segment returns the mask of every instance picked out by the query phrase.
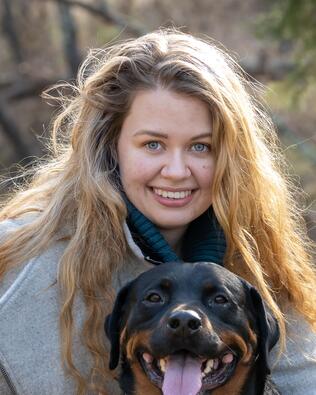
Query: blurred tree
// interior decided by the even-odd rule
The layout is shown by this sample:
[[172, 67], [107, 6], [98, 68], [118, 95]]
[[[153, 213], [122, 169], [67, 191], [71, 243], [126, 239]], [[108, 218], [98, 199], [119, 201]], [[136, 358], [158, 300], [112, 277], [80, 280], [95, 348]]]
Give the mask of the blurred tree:
[[102, 19], [105, 23], [112, 24], [125, 29], [131, 33], [135, 35], [140, 35], [145, 33], [146, 31], [140, 24], [136, 23], [132, 20], [129, 20], [125, 17], [113, 11], [111, 7], [110, 8], [105, 0], [97, 0], [97, 4], [94, 2], [87, 2], [79, 0], [45, 0], [50, 1], [57, 3], [66, 5], [68, 7], [76, 7], [84, 10], [97, 17]]
[[3, 31], [9, 41], [12, 53], [16, 62], [22, 62], [23, 59], [22, 50], [16, 29], [12, 12], [12, 3], [8, 0], [3, 0], [3, 10], [2, 21]]
[[72, 15], [68, 5], [59, 2], [58, 6], [60, 15], [62, 31], [63, 31], [63, 37], [64, 55], [67, 62], [70, 75], [74, 76], [76, 73], [81, 60], [80, 53], [78, 48], [77, 39], [77, 31], [75, 21]]
[[268, 8], [267, 12], [260, 17], [258, 23], [258, 34], [265, 39], [273, 38], [279, 41], [280, 45], [280, 50], [284, 52], [292, 52], [294, 56], [293, 58], [295, 65], [287, 77], [288, 86], [292, 92], [294, 98], [299, 98], [309, 85], [316, 83], [316, 0], [266, 0], [266, 4]]
[[[0, 4], [0, 17], [1, 25], [0, 29], [3, 33], [3, 40], [0, 44], [1, 55], [0, 98], [0, 144], [8, 143], [14, 153], [11, 162], [17, 162], [25, 158], [24, 162], [32, 161], [32, 156], [43, 155], [43, 145], [36, 136], [42, 125], [42, 118], [44, 122], [49, 115], [38, 99], [39, 94], [48, 86], [59, 80], [67, 80], [74, 79], [81, 61], [81, 54], [82, 44], [79, 36], [81, 23], [86, 13], [92, 21], [99, 18], [105, 29], [112, 25], [116, 28], [115, 35], [121, 29], [132, 35], [139, 35], [145, 32], [142, 26], [116, 12], [108, 5], [106, 0], [93, 0], [88, 2], [84, 0], [12, 0], [3, 0]], [[24, 111], [17, 116], [17, 111], [21, 105]], [[2, 149], [0, 149], [0, 164], [3, 156]], [[32, 128], [38, 132], [33, 133]]]

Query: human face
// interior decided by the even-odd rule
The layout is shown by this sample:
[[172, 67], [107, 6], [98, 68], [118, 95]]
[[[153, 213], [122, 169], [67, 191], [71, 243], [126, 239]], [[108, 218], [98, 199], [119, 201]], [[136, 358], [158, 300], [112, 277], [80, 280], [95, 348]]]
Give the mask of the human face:
[[135, 96], [128, 114], [123, 123], [118, 142], [118, 159], [122, 185], [125, 192], [131, 202], [149, 219], [161, 230], [173, 230], [184, 231], [190, 222], [202, 214], [212, 204], [211, 188], [214, 170], [214, 159], [211, 149], [211, 122], [210, 115], [207, 105], [197, 98], [163, 89], [159, 89], [139, 91]]

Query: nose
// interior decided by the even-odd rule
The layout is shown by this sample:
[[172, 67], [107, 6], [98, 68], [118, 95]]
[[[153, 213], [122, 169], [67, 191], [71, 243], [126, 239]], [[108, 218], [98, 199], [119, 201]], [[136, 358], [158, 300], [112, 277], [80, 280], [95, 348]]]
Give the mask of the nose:
[[190, 177], [191, 173], [190, 169], [187, 164], [185, 160], [184, 156], [182, 152], [172, 152], [168, 157], [166, 162], [163, 167], [161, 171], [161, 175], [166, 178], [173, 179], [183, 179], [189, 177]]
[[186, 336], [192, 335], [197, 332], [201, 328], [202, 324], [202, 320], [198, 313], [192, 310], [179, 310], [172, 313], [168, 319], [167, 326], [168, 330], [174, 334]]

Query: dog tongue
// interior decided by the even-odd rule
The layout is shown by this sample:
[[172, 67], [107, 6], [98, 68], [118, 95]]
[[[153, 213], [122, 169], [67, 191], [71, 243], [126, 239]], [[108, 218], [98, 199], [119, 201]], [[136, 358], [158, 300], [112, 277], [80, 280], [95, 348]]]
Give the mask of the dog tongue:
[[202, 385], [201, 366], [202, 362], [199, 361], [199, 360], [186, 355], [180, 354], [182, 355], [173, 355], [168, 358], [166, 365], [166, 369], [164, 377], [162, 389], [163, 391], [163, 395], [196, 395], [199, 391]]

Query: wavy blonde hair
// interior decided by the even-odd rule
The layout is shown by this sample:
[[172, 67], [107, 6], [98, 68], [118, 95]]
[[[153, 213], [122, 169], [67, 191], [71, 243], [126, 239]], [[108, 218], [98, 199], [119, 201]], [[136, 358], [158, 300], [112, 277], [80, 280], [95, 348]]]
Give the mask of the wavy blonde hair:
[[[225, 266], [256, 285], [279, 321], [283, 342], [285, 334], [283, 313], [288, 301], [312, 324], [316, 327], [316, 277], [311, 263], [304, 223], [290, 191], [276, 135], [272, 125], [251, 94], [251, 85], [233, 60], [213, 44], [175, 30], [160, 30], [136, 39], [126, 41], [101, 50], [91, 51], [79, 72], [76, 86], [72, 86], [72, 95], [61, 96], [62, 110], [55, 118], [52, 127], [52, 140], [53, 156], [45, 163], [40, 163], [29, 181], [3, 205], [0, 219], [13, 218], [35, 212], [32, 220], [15, 231], [0, 247], [0, 276], [4, 275], [10, 268], [41, 252], [57, 240], [61, 229], [68, 229], [69, 241], [61, 260], [58, 281], [63, 297], [60, 318], [63, 359], [65, 366], [78, 382], [78, 394], [83, 394], [89, 386], [98, 385], [100, 393], [105, 394], [104, 385], [108, 377], [106, 364], [107, 356], [103, 331], [103, 321], [111, 296], [109, 289], [113, 273], [119, 270], [129, 251], [122, 229], [126, 208], [121, 197], [116, 177], [116, 146], [122, 124], [137, 90], [164, 88], [179, 93], [197, 97], [208, 104], [212, 118], [212, 148], [217, 162], [212, 188], [213, 208], [227, 239]], [[73, 303], [79, 289], [86, 303], [87, 315], [83, 328], [83, 338], [93, 358], [93, 367], [89, 378], [84, 378], [76, 367], [72, 357]]]

